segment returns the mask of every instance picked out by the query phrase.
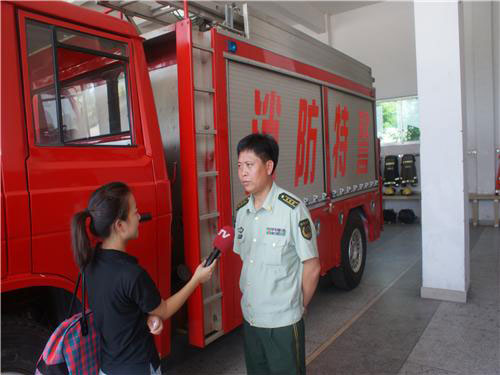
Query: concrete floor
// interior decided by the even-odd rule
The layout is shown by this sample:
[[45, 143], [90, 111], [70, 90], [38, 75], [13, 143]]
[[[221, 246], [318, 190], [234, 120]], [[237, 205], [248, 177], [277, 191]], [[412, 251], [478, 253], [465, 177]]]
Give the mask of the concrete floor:
[[[421, 283], [421, 233], [419, 225], [386, 225], [381, 239], [369, 245], [367, 261], [363, 280], [355, 290], [348, 292], [339, 291], [332, 287], [327, 277], [322, 278], [306, 315], [306, 349], [308, 374], [448, 374], [487, 375], [500, 374], [500, 229], [490, 227], [471, 227], [471, 284], [467, 304], [452, 303], [421, 299], [419, 295]], [[245, 374], [243, 351], [242, 330], [239, 328], [201, 350], [188, 346], [185, 337], [179, 336], [174, 339], [172, 353], [163, 363], [163, 369], [168, 374]]]

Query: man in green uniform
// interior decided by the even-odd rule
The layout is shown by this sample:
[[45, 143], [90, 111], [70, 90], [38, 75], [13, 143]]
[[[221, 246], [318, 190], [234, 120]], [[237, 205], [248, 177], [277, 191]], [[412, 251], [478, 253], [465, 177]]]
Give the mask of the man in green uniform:
[[274, 183], [273, 174], [277, 165], [279, 152], [278, 143], [269, 135], [253, 134], [241, 139], [237, 147], [239, 179], [249, 196], [238, 205], [236, 221], [236, 237], [233, 250], [242, 257], [243, 265], [240, 280], [240, 288], [243, 294], [241, 303], [244, 319], [245, 360], [248, 374], [305, 374], [305, 346], [303, 314], [314, 293], [319, 279], [320, 267], [318, 255], [315, 230], [308, 210], [300, 200]]

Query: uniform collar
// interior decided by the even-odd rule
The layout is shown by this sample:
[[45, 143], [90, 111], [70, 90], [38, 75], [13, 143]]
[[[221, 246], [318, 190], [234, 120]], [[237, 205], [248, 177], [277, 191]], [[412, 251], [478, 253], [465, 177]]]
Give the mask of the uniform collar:
[[[272, 186], [266, 197], [266, 198], [261, 208], [271, 212], [273, 208], [277, 193], [278, 188], [274, 181], [272, 185]], [[249, 198], [249, 205], [247, 210], [253, 213], [255, 213], [256, 212], [254, 204], [254, 198], [252, 193]]]

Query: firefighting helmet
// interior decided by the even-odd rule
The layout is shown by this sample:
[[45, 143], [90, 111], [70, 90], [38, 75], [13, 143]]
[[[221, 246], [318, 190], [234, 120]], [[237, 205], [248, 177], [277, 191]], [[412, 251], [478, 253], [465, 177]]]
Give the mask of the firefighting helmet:
[[410, 187], [406, 187], [401, 190], [401, 195], [405, 196], [409, 196], [413, 194], [413, 192], [411, 188]]
[[395, 189], [391, 186], [385, 188], [383, 194], [385, 195], [392, 196], [390, 195], [395, 195], [396, 192]]

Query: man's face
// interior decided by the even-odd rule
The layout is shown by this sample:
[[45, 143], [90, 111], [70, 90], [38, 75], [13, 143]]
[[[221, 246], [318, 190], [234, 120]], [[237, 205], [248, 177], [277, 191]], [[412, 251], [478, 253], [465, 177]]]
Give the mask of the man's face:
[[274, 163], [270, 160], [264, 163], [253, 151], [247, 150], [240, 152], [238, 159], [238, 176], [246, 192], [253, 194], [261, 192], [270, 184], [272, 184], [272, 172]]

